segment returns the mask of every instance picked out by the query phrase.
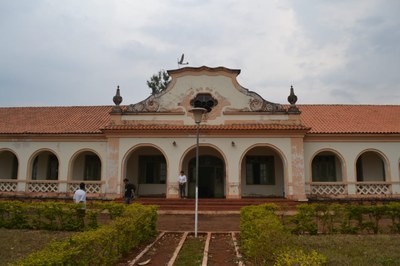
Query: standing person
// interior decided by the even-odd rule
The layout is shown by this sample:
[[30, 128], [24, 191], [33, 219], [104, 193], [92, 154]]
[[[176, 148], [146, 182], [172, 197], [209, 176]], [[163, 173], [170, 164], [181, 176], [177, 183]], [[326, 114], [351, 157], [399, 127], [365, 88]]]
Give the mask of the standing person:
[[76, 190], [74, 194], [73, 199], [75, 203], [80, 204], [80, 206], [77, 210], [78, 217], [81, 229], [83, 230], [85, 226], [85, 224], [84, 219], [86, 211], [86, 196], [85, 185], [82, 181], [79, 186], [79, 189]]
[[179, 192], [180, 198], [185, 198], [186, 196], [186, 186], [187, 178], [185, 174], [184, 175], [184, 171], [181, 171], [179, 176], [178, 178], [179, 188]]
[[126, 204], [130, 204], [134, 197], [135, 193], [135, 188], [134, 184], [130, 183], [128, 179], [126, 178], [123, 180], [125, 185], [124, 198]]
[[85, 185], [82, 181], [79, 186], [79, 189], [76, 190], [74, 194], [73, 199], [75, 203], [80, 203], [86, 206], [86, 196]]

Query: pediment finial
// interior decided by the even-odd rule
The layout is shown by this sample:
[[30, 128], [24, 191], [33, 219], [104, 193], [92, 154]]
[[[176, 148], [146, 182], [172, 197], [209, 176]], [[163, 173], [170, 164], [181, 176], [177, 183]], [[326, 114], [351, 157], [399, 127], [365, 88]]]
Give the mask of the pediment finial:
[[290, 106], [288, 110], [289, 113], [298, 113], [300, 112], [296, 105], [296, 103], [298, 99], [294, 92], [294, 89], [292, 84], [290, 90], [290, 95], [288, 97], [288, 101], [290, 104]]
[[120, 95], [120, 91], [119, 84], [117, 87], [116, 94], [113, 98], [113, 103], [114, 101], [115, 105], [119, 106], [122, 102], [123, 98]]
[[113, 101], [115, 105], [112, 109], [112, 112], [115, 113], [121, 113], [122, 111], [120, 105], [121, 104], [123, 99], [120, 95], [120, 91], [119, 84], [117, 87], [115, 96], [113, 97]]

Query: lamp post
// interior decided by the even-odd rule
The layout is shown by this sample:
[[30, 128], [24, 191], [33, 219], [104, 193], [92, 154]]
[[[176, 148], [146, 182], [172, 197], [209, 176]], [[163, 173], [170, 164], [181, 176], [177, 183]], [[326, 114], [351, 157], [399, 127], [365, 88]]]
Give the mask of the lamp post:
[[193, 113], [194, 119], [194, 120], [197, 126], [196, 143], [196, 158], [195, 185], [195, 236], [197, 239], [198, 225], [198, 180], [199, 160], [199, 128], [202, 118], [203, 114], [207, 111], [205, 108], [194, 107], [189, 111]]

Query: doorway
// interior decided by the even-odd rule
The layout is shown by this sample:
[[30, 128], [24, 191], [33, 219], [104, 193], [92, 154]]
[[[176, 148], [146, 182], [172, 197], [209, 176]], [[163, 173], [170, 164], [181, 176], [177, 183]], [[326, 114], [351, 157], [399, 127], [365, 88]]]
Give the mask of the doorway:
[[[222, 160], [217, 157], [208, 155], [206, 156], [199, 156], [199, 170], [198, 174], [199, 179], [198, 184], [198, 194], [199, 198], [224, 198], [224, 181], [225, 177], [224, 170], [224, 164]], [[188, 195], [191, 199], [195, 197], [196, 178], [196, 158], [192, 158], [189, 163], [188, 188]]]

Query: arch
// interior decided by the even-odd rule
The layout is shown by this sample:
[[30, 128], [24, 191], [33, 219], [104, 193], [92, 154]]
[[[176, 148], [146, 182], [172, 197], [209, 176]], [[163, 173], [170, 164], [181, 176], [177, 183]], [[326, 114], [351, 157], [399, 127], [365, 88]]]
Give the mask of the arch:
[[277, 147], [268, 143], [259, 143], [248, 147], [241, 156], [239, 164], [240, 182], [241, 193], [242, 197], [267, 197], [271, 196], [276, 197], [285, 197], [285, 192], [287, 188], [288, 181], [287, 172], [287, 159], [282, 151]]
[[[199, 152], [201, 147], [209, 147], [214, 149], [219, 152], [220, 156], [221, 155], [224, 162], [227, 162], [227, 159], [225, 154], [220, 147], [217, 146], [213, 144], [205, 143], [200, 143], [199, 146]], [[188, 153], [189, 153], [196, 149], [196, 145], [193, 145], [189, 147], [183, 152], [179, 162], [180, 168], [178, 169], [182, 169], [183, 167], [184, 159], [187, 157]]]
[[400, 156], [398, 162], [398, 163], [397, 167], [398, 165], [398, 178], [400, 181]]
[[[199, 197], [208, 198], [221, 198], [225, 197], [227, 189], [227, 163], [226, 156], [220, 148], [212, 144], [201, 143], [203, 144], [199, 144], [199, 166], [198, 179]], [[195, 198], [196, 174], [195, 169], [196, 145], [192, 145], [183, 152], [179, 164], [181, 169], [187, 174], [188, 178], [187, 188], [188, 197]]]
[[[346, 172], [345, 167], [345, 162], [344, 158], [337, 150], [329, 148], [323, 148], [316, 151], [311, 157], [311, 161], [307, 163], [310, 170], [312, 182], [342, 182], [347, 180]], [[334, 158], [330, 157], [333, 153]], [[314, 160], [319, 159], [319, 162]]]
[[45, 149], [40, 149], [34, 152], [30, 157], [28, 161], [28, 176], [30, 180], [58, 180], [58, 177], [60, 165], [60, 160], [57, 154], [51, 149], [43, 148]]
[[69, 161], [68, 174], [68, 181], [101, 181], [103, 174], [103, 161], [101, 157], [97, 151], [92, 149], [85, 148], [77, 151], [72, 155]]
[[358, 153], [354, 162], [355, 166], [355, 174], [357, 182], [380, 181], [390, 181], [390, 173], [389, 169], [390, 169], [389, 161], [385, 154], [379, 150], [375, 149], [365, 149]]
[[14, 179], [14, 180], [18, 178], [19, 165], [19, 161], [17, 156], [15, 152], [13, 150], [9, 149], [0, 149], [0, 180], [3, 179]]
[[121, 179], [127, 178], [134, 184], [137, 189], [136, 193], [141, 196], [166, 196], [168, 175], [168, 158], [163, 150], [158, 146], [151, 143], [143, 143], [136, 145], [127, 150], [122, 159]]

